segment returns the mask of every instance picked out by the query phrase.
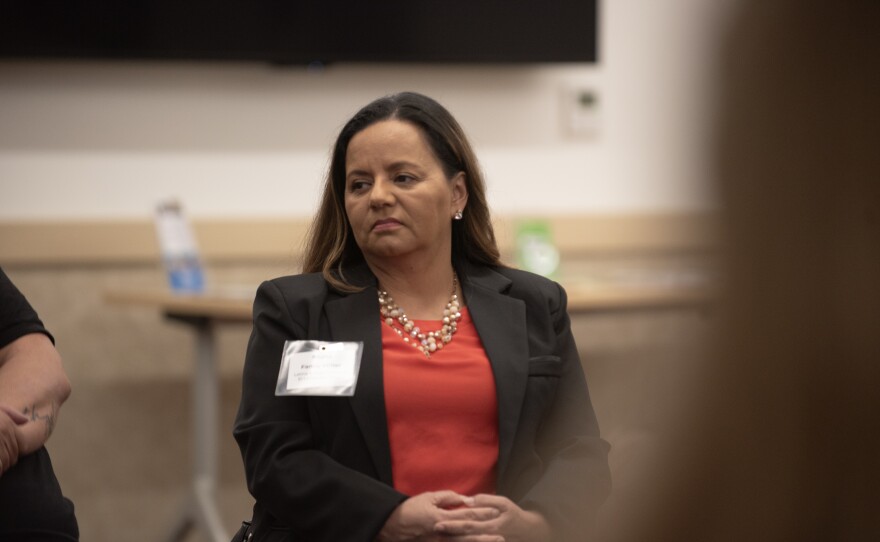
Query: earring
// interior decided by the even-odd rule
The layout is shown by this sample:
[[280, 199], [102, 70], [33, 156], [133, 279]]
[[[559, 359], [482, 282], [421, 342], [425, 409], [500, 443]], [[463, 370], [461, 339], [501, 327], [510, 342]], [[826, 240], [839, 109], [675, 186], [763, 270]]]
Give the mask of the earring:
[[456, 220], [462, 220], [463, 216], [463, 211], [461, 210], [457, 210], [453, 217], [455, 221]]

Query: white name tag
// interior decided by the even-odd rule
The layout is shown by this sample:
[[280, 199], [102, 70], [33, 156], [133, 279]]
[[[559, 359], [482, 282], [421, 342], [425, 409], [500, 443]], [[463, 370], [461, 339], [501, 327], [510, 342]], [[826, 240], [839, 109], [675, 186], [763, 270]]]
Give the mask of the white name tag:
[[285, 341], [275, 394], [279, 396], [353, 396], [355, 392], [363, 347], [363, 342], [340, 342], [306, 341]]

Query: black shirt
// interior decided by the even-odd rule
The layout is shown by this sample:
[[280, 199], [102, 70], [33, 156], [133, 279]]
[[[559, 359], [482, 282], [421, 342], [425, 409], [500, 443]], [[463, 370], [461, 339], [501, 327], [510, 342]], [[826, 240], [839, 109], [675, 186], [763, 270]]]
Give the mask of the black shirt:
[[0, 349], [22, 336], [35, 332], [44, 333], [52, 339], [52, 335], [47, 331], [36, 312], [17, 288], [11, 281], [0, 267]]

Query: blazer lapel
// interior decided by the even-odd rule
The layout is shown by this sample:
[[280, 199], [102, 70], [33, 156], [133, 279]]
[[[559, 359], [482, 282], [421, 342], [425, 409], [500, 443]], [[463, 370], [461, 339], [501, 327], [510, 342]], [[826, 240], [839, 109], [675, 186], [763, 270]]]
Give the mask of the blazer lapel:
[[390, 485], [392, 484], [392, 474], [389, 441], [384, 396], [382, 361], [382, 343], [378, 303], [374, 278], [364, 291], [346, 295], [326, 303], [325, 308], [329, 323], [331, 341], [362, 341], [364, 346], [355, 394], [349, 400], [374, 464], [380, 480]]
[[510, 286], [510, 280], [488, 268], [473, 268], [464, 273], [463, 285], [467, 306], [490, 361], [495, 378], [499, 415], [499, 450], [498, 469], [499, 481], [502, 477], [511, 455], [528, 379], [528, 342], [526, 334], [526, 315], [525, 304], [520, 300], [512, 298], [505, 293]]

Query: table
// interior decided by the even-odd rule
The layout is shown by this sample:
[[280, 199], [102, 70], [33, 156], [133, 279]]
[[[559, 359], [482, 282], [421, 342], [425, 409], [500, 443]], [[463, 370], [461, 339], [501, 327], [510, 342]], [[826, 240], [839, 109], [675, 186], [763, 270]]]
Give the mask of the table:
[[[232, 323], [251, 324], [253, 295], [248, 296], [220, 291], [189, 295], [175, 294], [166, 290], [147, 291], [118, 291], [106, 293], [106, 301], [116, 304], [147, 306], [158, 310], [168, 318], [192, 326], [196, 333], [196, 371], [192, 389], [194, 440], [192, 492], [172, 527], [168, 540], [181, 541], [193, 527], [199, 527], [215, 542], [227, 542], [231, 537], [225, 532], [214, 498], [217, 476], [217, 437], [219, 402], [219, 387], [215, 355], [215, 328], [218, 323]], [[706, 304], [709, 295], [704, 288], [684, 287], [618, 285], [571, 281], [565, 284], [568, 295], [568, 312], [573, 315], [605, 312], [699, 306]]]
[[216, 504], [215, 495], [218, 465], [217, 438], [219, 403], [219, 386], [215, 353], [215, 326], [220, 323], [251, 323], [251, 311], [253, 296], [232, 295], [225, 293], [190, 295], [174, 294], [168, 291], [157, 290], [153, 291], [120, 291], [107, 293], [105, 298], [109, 303], [147, 306], [158, 310], [166, 317], [192, 327], [196, 335], [196, 359], [195, 376], [192, 383], [193, 407], [192, 415], [194, 444], [192, 462], [191, 493], [180, 509], [180, 514], [171, 526], [167, 541], [183, 541], [191, 529], [198, 526], [213, 542], [228, 542], [232, 536], [224, 529]]
[[610, 312], [680, 308], [701, 308], [708, 305], [712, 297], [710, 288], [706, 285], [682, 285], [678, 286], [619, 284], [570, 280], [561, 282], [568, 296], [568, 311], [570, 315], [590, 314]]

